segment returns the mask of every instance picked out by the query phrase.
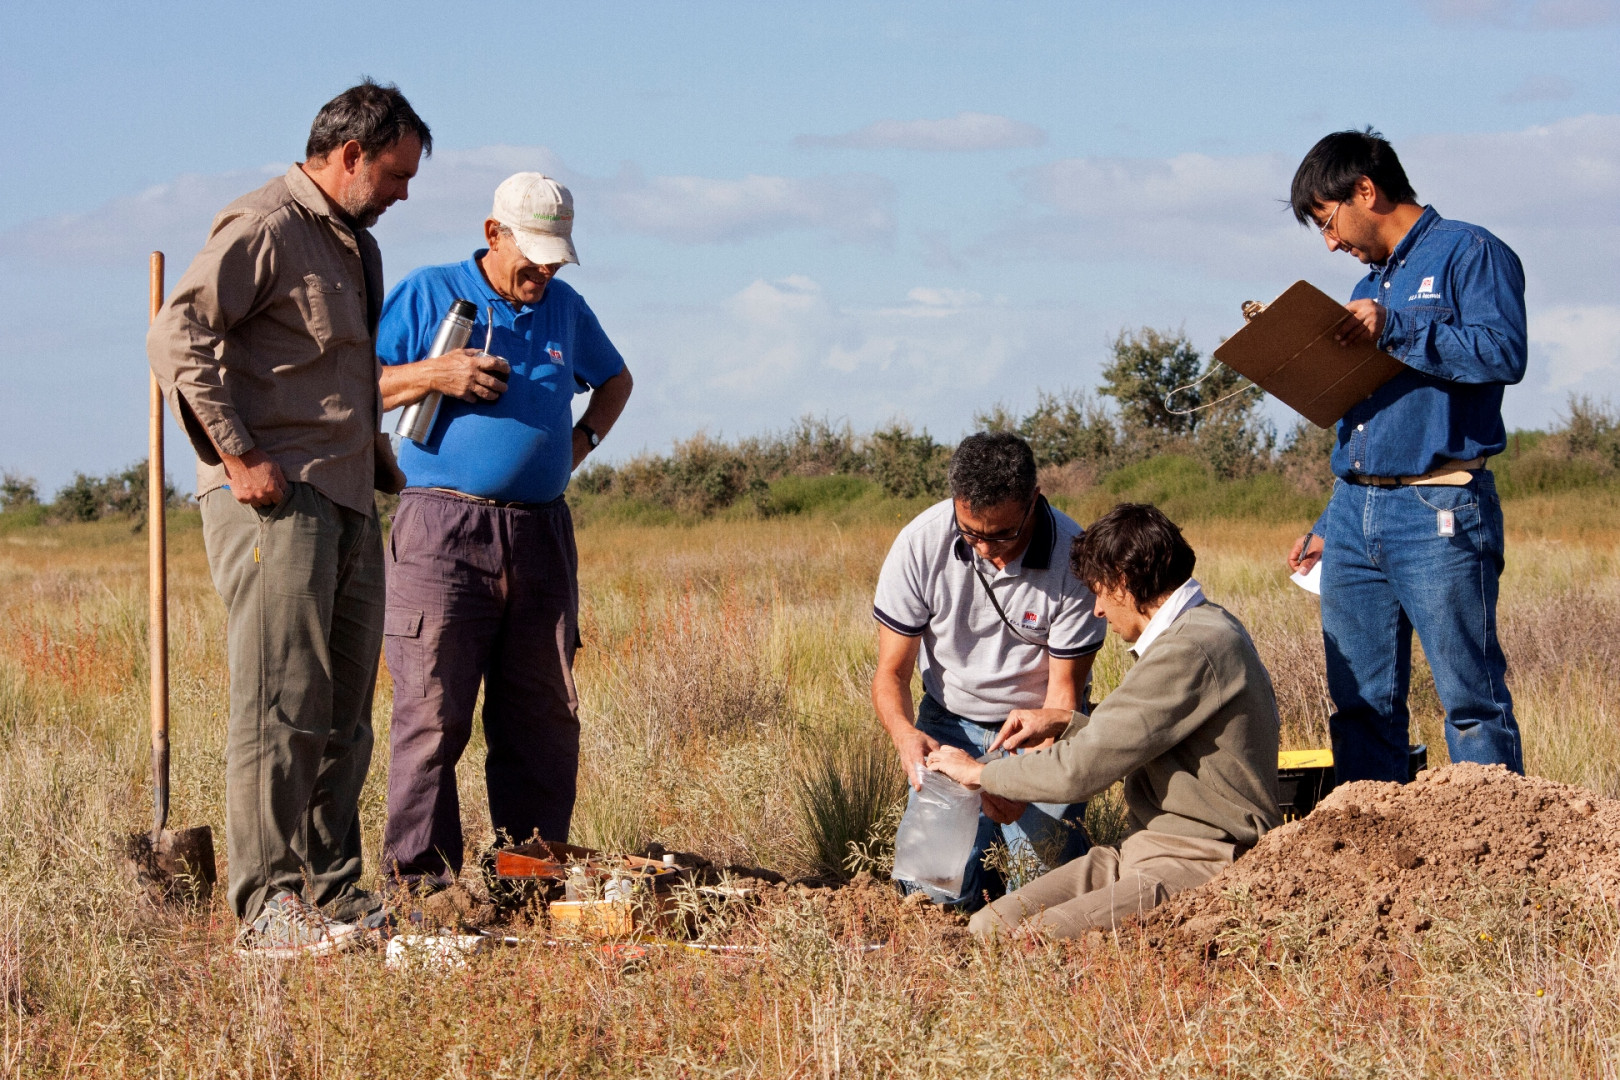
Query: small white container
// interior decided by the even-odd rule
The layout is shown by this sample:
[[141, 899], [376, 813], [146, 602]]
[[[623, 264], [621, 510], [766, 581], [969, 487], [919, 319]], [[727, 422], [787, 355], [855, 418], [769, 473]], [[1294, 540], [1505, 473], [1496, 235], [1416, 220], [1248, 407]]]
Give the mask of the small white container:
[[398, 935], [390, 939], [387, 946], [385, 961], [387, 967], [397, 970], [413, 968], [434, 969], [452, 969], [465, 967], [469, 956], [487, 952], [491, 947], [491, 939], [486, 935], [444, 935]]

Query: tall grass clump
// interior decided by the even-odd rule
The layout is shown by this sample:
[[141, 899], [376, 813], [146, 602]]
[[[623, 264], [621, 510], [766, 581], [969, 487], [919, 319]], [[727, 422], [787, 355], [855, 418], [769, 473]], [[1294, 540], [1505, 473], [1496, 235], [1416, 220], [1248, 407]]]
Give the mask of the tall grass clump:
[[801, 761], [794, 774], [794, 790], [801, 834], [817, 873], [845, 879], [854, 871], [883, 857], [873, 849], [877, 829], [905, 799], [906, 782], [891, 744], [871, 725], [855, 731], [833, 728], [811, 729], [800, 742]]

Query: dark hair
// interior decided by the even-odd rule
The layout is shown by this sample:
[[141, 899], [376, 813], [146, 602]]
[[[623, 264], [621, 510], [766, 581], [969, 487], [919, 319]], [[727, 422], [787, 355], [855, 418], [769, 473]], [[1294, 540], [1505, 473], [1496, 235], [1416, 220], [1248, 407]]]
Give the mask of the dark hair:
[[428, 125], [417, 115], [401, 92], [393, 84], [381, 86], [368, 77], [360, 84], [345, 91], [325, 104], [318, 113], [312, 125], [305, 151], [306, 160], [312, 162], [323, 160], [334, 150], [352, 140], [359, 141], [365, 158], [372, 158], [409, 135], [414, 134], [420, 139], [424, 155], [431, 155], [432, 139]]
[[1076, 577], [1094, 591], [1124, 588], [1136, 599], [1139, 610], [1171, 593], [1191, 577], [1197, 557], [1178, 527], [1154, 505], [1125, 503], [1119, 505], [1092, 524], [1072, 543], [1071, 566]]
[[1302, 161], [1293, 177], [1290, 200], [1294, 215], [1300, 224], [1313, 223], [1312, 211], [1328, 202], [1342, 202], [1350, 199], [1360, 178], [1365, 176], [1388, 198], [1397, 203], [1416, 203], [1416, 195], [1394, 150], [1378, 131], [1369, 126], [1362, 131], [1348, 130], [1330, 134], [1316, 143]]
[[952, 456], [949, 467], [949, 484], [952, 497], [966, 502], [971, 510], [975, 511], [1012, 502], [1027, 502], [1033, 498], [1037, 483], [1036, 466], [1033, 452], [1025, 440], [1009, 431], [971, 434], [961, 442]]

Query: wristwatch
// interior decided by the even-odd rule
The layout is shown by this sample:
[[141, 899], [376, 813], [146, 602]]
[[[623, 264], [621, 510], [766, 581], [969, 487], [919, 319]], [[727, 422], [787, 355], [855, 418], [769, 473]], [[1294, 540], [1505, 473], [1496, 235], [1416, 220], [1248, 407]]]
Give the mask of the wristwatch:
[[593, 450], [600, 445], [601, 437], [596, 431], [584, 423], [580, 422], [575, 425], [575, 430], [584, 434], [587, 439], [589, 445]]

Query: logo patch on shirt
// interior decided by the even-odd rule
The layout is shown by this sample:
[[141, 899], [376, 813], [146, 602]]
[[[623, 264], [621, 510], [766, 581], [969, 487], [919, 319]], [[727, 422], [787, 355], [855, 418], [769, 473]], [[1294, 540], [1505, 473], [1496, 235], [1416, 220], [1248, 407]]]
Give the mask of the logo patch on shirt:
[[1421, 281], [1417, 292], [1409, 296], [1409, 301], [1441, 299], [1439, 295], [1435, 290], [1435, 276], [1425, 276]]
[[1021, 623], [1022, 627], [1028, 629], [1032, 629], [1038, 626], [1039, 621], [1039, 617], [1037, 613], [1033, 611], [1025, 611], [1022, 616]]
[[561, 363], [563, 359], [563, 353], [558, 343], [548, 341], [546, 345], [546, 351], [548, 355], [554, 362]]

